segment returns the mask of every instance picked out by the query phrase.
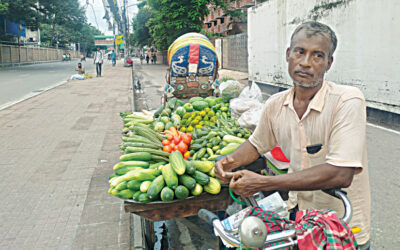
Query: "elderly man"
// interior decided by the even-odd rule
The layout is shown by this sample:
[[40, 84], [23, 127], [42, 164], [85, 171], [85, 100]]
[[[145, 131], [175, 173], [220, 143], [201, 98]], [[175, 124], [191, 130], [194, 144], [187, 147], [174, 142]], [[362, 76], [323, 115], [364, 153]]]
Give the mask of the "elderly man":
[[[337, 211], [339, 216], [343, 215], [343, 206], [339, 200], [324, 193], [320, 189], [339, 188], [344, 188], [353, 204], [353, 217], [349, 225], [361, 227], [362, 231], [356, 235], [357, 242], [364, 249], [368, 249], [370, 233], [370, 194], [368, 176], [365, 133], [366, 125], [366, 109], [364, 96], [357, 88], [338, 85], [324, 80], [324, 75], [331, 67], [337, 43], [336, 34], [327, 26], [317, 22], [306, 22], [296, 28], [291, 38], [290, 46], [286, 51], [286, 59], [288, 63], [288, 72], [293, 81], [293, 87], [286, 91], [278, 93], [270, 97], [266, 103], [258, 125], [252, 136], [233, 153], [217, 163], [215, 171], [218, 178], [225, 183], [230, 182], [230, 186], [235, 193], [245, 196], [249, 196], [259, 191], [284, 190], [289, 190], [288, 208], [309, 209], [318, 209], [329, 208]], [[278, 143], [291, 163], [288, 174], [276, 176], [265, 176], [245, 170], [230, 173], [233, 169], [250, 163], [273, 148]]]

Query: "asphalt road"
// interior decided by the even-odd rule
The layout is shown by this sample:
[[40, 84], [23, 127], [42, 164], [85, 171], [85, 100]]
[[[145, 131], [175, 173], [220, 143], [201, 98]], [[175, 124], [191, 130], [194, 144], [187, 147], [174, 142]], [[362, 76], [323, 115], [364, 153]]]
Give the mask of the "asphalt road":
[[[0, 107], [4, 106], [19, 100], [27, 98], [40, 92], [50, 87], [58, 84], [69, 79], [72, 75], [76, 73], [75, 68], [77, 66], [78, 60], [75, 60], [67, 62], [59, 62], [38, 64], [10, 67], [0, 69]], [[88, 59], [83, 65], [88, 73], [92, 73], [95, 69], [92, 59]]]

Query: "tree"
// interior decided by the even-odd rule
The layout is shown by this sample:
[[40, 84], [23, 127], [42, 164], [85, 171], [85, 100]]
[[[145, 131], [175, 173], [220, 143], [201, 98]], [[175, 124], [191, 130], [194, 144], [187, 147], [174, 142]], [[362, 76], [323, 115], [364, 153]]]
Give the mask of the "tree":
[[147, 26], [148, 21], [154, 16], [149, 8], [139, 8], [137, 15], [133, 18], [132, 23], [133, 28], [134, 32], [130, 37], [130, 43], [141, 47], [146, 46], [150, 46], [152, 42], [152, 37], [150, 34], [149, 29]]
[[163, 50], [166, 50], [171, 43], [178, 37], [189, 32], [200, 32], [204, 25], [203, 20], [209, 13], [208, 4], [212, 4], [216, 6], [225, 8], [230, 1], [216, 0], [183, 0], [179, 1], [169, 0], [148, 0], [147, 3], [153, 11], [154, 17], [150, 19], [147, 24], [149, 28], [156, 48]]
[[3, 15], [7, 13], [8, 9], [8, 3], [2, 3], [2, 1], [0, 0], [0, 15]]
[[2, 13], [9, 19], [16, 23], [21, 24], [24, 22], [26, 26], [33, 28], [37, 28], [39, 24], [38, 20], [40, 16], [38, 9], [37, 0], [2, 0], [0, 3], [0, 15]]

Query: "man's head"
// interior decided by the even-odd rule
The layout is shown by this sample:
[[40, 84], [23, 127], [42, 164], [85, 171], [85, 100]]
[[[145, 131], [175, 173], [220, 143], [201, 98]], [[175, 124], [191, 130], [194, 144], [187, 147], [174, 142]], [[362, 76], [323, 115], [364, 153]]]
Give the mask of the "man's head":
[[288, 71], [295, 85], [309, 88], [317, 86], [323, 82], [325, 72], [329, 70], [333, 61], [333, 54], [337, 45], [337, 39], [333, 30], [328, 26], [318, 22], [311, 21], [302, 24], [296, 28], [291, 37], [290, 47], [286, 50], [286, 59], [288, 63]]
[[82, 64], [80, 63], [78, 63], [78, 68], [81, 68], [82, 66]]
[[100, 47], [97, 47], [97, 51], [100, 51]]

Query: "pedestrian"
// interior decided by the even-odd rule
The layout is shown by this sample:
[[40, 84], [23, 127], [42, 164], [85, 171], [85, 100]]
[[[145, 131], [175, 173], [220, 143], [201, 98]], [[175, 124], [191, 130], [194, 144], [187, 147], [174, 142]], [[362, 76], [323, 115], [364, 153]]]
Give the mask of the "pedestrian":
[[96, 71], [97, 75], [95, 76], [100, 77], [101, 77], [102, 70], [103, 58], [103, 54], [101, 50], [100, 52], [100, 47], [97, 47], [97, 51], [95, 52], [94, 59], [94, 64], [96, 64]]
[[143, 63], [144, 55], [142, 54], [140, 54], [140, 63], [142, 64]]
[[148, 65], [149, 63], [150, 58], [148, 54], [146, 56], [146, 61]]
[[152, 61], [155, 65], [156, 63], [157, 57], [155, 51], [152, 56]]
[[[348, 225], [361, 227], [362, 231], [354, 236], [362, 249], [369, 249], [370, 229], [370, 191], [366, 151], [366, 106], [364, 97], [361, 91], [354, 87], [340, 85], [324, 80], [324, 76], [333, 63], [333, 56], [337, 43], [336, 35], [331, 28], [318, 22], [311, 21], [299, 25], [292, 34], [290, 44], [286, 51], [289, 75], [293, 81], [293, 87], [270, 97], [265, 104], [259, 123], [251, 137], [234, 152], [216, 163], [215, 174], [224, 183], [228, 182], [231, 189], [237, 194], [244, 196], [250, 196], [259, 191], [289, 190], [288, 208], [293, 211], [307, 209], [331, 209], [337, 212], [338, 216], [342, 216], [344, 211], [342, 203], [337, 199], [325, 194], [320, 190], [332, 188], [345, 188], [353, 206], [353, 217]], [[285, 155], [290, 161], [289, 174], [273, 176], [265, 176], [246, 170], [229, 173], [235, 168], [249, 164], [276, 146], [278, 142]]]
[[111, 56], [112, 62], [112, 66], [115, 66], [116, 64], [116, 54], [114, 50], [115, 49], [112, 49]]
[[83, 75], [85, 74], [85, 70], [81, 63], [78, 63], [78, 65], [76, 69], [77, 72], [78, 70], [78, 74]]

